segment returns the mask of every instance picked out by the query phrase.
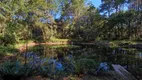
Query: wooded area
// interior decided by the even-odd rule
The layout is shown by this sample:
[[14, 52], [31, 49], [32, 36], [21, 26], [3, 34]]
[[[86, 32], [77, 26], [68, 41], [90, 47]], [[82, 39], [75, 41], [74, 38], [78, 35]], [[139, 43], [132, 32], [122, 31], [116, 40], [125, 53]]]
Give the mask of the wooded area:
[[[119, 77], [114, 76], [119, 76], [112, 68], [111, 64], [116, 64], [121, 66], [115, 68], [118, 72], [120, 67], [122, 71], [125, 68], [132, 73], [132, 78], [133, 76], [138, 80], [142, 78], [142, 62], [142, 0], [101, 0], [101, 6], [97, 7], [87, 0], [0, 0], [0, 79], [6, 80], [5, 77], [9, 76], [20, 77], [29, 78], [29, 76], [45, 76], [49, 78], [49, 79], [62, 80], [65, 78], [72, 78], [72, 76], [77, 77], [77, 78], [72, 80], [79, 80], [78, 78], [82, 77], [82, 75], [85, 75], [85, 80], [88, 80], [90, 75], [93, 75], [93, 79], [106, 80], [110, 78], [114, 80], [119, 80]], [[101, 77], [103, 73], [106, 76]], [[64, 79], [67, 80], [71, 80], [73, 79]], [[13, 77], [11, 80], [15, 80]], [[69, 45], [62, 45], [67, 44]]]
[[74, 39], [86, 41], [99, 40], [141, 40], [142, 34], [142, 2], [141, 0], [113, 0], [115, 1], [109, 0], [102, 0], [102, 3], [99, 8], [94, 7], [94, 5], [90, 3], [86, 4], [86, 0], [1, 0], [0, 3], [0, 23], [1, 21], [0, 28], [0, 43], [4, 45], [18, 42], [21, 40], [28, 40], [26, 39], [37, 41], [45, 41], [45, 42], [51, 39], [52, 38], [59, 38]]

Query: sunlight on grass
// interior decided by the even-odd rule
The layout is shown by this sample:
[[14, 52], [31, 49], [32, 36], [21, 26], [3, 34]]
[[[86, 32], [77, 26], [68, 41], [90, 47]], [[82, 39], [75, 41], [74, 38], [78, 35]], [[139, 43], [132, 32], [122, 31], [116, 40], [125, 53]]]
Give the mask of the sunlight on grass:
[[50, 48], [79, 48], [81, 46], [73, 45], [55, 45], [51, 46], [47, 46]]
[[9, 47], [1, 46], [0, 47], [0, 55], [5, 55], [3, 56], [8, 55], [9, 55], [9, 56], [14, 54], [18, 52], [18, 50], [12, 47], [8, 46]]
[[51, 37], [50, 40], [50, 41], [55, 42], [60, 42], [65, 41], [69, 41], [69, 39], [60, 39], [55, 37]]

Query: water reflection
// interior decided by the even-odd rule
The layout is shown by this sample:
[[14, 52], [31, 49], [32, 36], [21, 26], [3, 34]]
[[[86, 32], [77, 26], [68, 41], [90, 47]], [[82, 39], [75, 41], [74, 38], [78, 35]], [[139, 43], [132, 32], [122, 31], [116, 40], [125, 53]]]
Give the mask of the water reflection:
[[119, 64], [128, 68], [132, 67], [135, 68], [142, 65], [141, 62], [140, 58], [142, 58], [142, 53], [137, 53], [137, 50], [133, 50], [120, 48], [112, 48], [100, 46], [83, 46], [85, 45], [77, 47], [76, 46], [74, 47], [75, 46], [70, 47], [66, 46], [62, 47], [64, 46], [59, 47], [61, 46], [56, 47], [54, 46], [47, 46], [43, 45], [41, 46], [36, 46], [30, 49], [32, 51], [36, 53], [42, 57], [53, 58], [59, 59], [57, 60], [60, 61], [64, 61], [64, 57], [65, 58], [71, 59], [72, 57], [77, 58], [81, 58], [94, 59], [92, 60], [99, 62], [97, 63], [106, 62], [113, 64]]
[[142, 57], [142, 53], [140, 51], [139, 56], [141, 59]]
[[136, 54], [136, 58], [138, 58], [142, 59], [142, 52], [137, 52]]

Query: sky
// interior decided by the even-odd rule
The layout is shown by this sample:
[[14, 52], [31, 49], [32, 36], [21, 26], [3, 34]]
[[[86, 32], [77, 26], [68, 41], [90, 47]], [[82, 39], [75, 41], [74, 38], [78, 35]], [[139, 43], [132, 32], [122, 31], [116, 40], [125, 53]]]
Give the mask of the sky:
[[[98, 8], [100, 6], [101, 2], [101, 0], [88, 0], [88, 2], [91, 2], [94, 6]], [[125, 7], [124, 6], [124, 10], [127, 10], [129, 8]]]
[[99, 7], [101, 3], [101, 0], [90, 0], [87, 2], [91, 2], [95, 7]]
[[[94, 6], [98, 8], [100, 6], [101, 2], [101, 0], [88, 0], [89, 1], [86, 3], [90, 3], [91, 2]], [[59, 13], [58, 16], [57, 14], [55, 18], [59, 18], [60, 17]]]

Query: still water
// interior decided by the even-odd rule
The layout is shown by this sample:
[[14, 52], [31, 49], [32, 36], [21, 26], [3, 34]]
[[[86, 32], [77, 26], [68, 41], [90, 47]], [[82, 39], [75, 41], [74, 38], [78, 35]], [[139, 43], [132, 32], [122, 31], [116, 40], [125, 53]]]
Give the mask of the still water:
[[46, 76], [50, 78], [56, 79], [65, 77], [65, 76], [77, 74], [77, 75], [84, 74], [91, 74], [95, 75], [104, 72], [114, 71], [111, 65], [114, 64], [118, 64], [122, 66], [132, 73], [134, 76], [140, 79], [141, 79], [142, 73], [142, 51], [135, 48], [112, 47], [111, 47], [100, 45], [49, 45], [37, 45], [39, 46], [29, 47], [28, 50], [24, 53], [22, 54], [17, 56], [17, 59], [12, 62], [6, 61], [5, 63], [1, 64], [0, 71], [3, 73], [0, 73], [2, 75], [8, 75], [17, 76], [21, 75], [28, 76], [35, 76], [37, 75]]
[[55, 45], [51, 46], [47, 45], [41, 45], [39, 46], [35, 46], [29, 49], [29, 51], [31, 51], [44, 58], [46, 58], [44, 57], [48, 58], [63, 59], [69, 56], [73, 56], [74, 59], [81, 59], [85, 58], [86, 59], [90, 59], [97, 63], [106, 62], [110, 64], [121, 64], [119, 65], [123, 66], [128, 69], [140, 67], [142, 67], [142, 52], [136, 49], [122, 48], [112, 48], [103, 46], [87, 45]]

